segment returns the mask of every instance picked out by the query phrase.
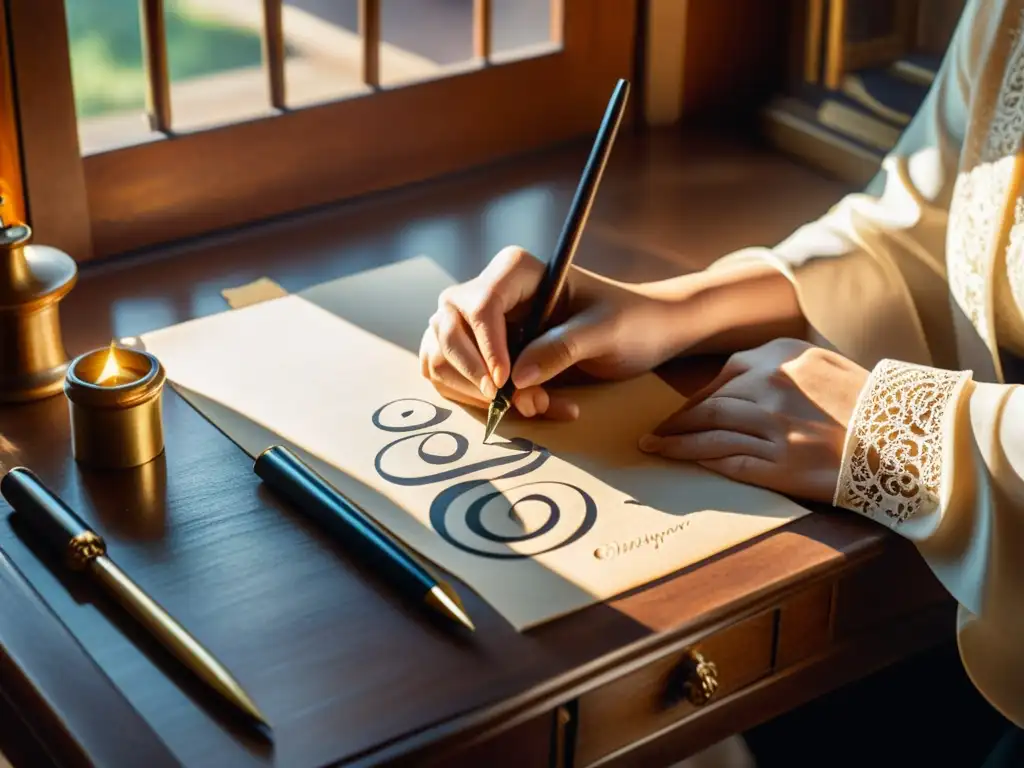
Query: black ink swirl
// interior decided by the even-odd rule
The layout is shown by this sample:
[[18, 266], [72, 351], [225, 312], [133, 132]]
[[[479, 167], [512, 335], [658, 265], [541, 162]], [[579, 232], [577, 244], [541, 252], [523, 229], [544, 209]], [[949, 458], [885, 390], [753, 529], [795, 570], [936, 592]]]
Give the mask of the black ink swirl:
[[[435, 430], [398, 438], [385, 446], [376, 455], [374, 463], [378, 476], [391, 483], [403, 486], [419, 486], [450, 480], [477, 472], [525, 461], [522, 465], [495, 477], [459, 482], [441, 491], [433, 501], [429, 511], [430, 524], [448, 543], [466, 552], [494, 559], [525, 559], [563, 547], [579, 539], [592, 529], [597, 520], [597, 507], [592, 497], [579, 487], [560, 481], [528, 482], [510, 489], [514, 491], [532, 486], [555, 485], [573, 490], [580, 496], [584, 507], [582, 519], [574, 531], [564, 539], [539, 552], [525, 554], [513, 551], [495, 552], [477, 548], [460, 541], [452, 534], [447, 519], [452, 507], [459, 497], [493, 481], [527, 475], [544, 465], [551, 452], [522, 438], [513, 439], [502, 445], [510, 454], [419, 477], [403, 477], [389, 473], [383, 467], [384, 456], [399, 443], [418, 438], [417, 455], [424, 464], [431, 466], [450, 465], [462, 459], [469, 450], [469, 441], [464, 435], [447, 430]], [[465, 524], [469, 531], [483, 540], [498, 544], [520, 543], [538, 538], [555, 530], [562, 520], [562, 511], [556, 501], [542, 492], [533, 493], [508, 506], [510, 514], [514, 513], [517, 505], [526, 502], [537, 502], [547, 506], [547, 519], [537, 530], [513, 536], [502, 535], [487, 530], [482, 519], [484, 508], [494, 499], [506, 496], [503, 492], [495, 490], [474, 500], [465, 512]], [[453, 412], [419, 399], [403, 399], [387, 403], [373, 414], [373, 424], [385, 432], [409, 432], [428, 429], [444, 422]], [[388, 426], [384, 424], [384, 410], [406, 403], [400, 417], [407, 418], [414, 412], [407, 406], [411, 403], [427, 404], [435, 415], [416, 425]], [[442, 452], [430, 451], [430, 441], [445, 435], [453, 441], [453, 450]]]
[[[453, 412], [448, 409], [442, 408], [428, 401], [415, 398], [406, 398], [387, 403], [374, 412], [372, 419], [374, 425], [383, 431], [397, 433], [410, 432], [435, 426], [447, 420]], [[416, 403], [428, 406], [433, 411], [433, 415], [425, 421], [417, 424], [387, 425], [384, 422], [386, 409], [401, 403], [407, 405], [406, 409], [401, 412], [401, 418], [406, 419], [415, 413], [415, 407], [409, 408], [408, 404]]]
[[[469, 442], [463, 435], [447, 430], [438, 430], [432, 432], [407, 436], [396, 440], [383, 447], [375, 457], [374, 466], [379, 476], [395, 485], [408, 486], [420, 486], [457, 478], [479, 471], [514, 463], [531, 454], [534, 448], [533, 444], [525, 440], [511, 441], [505, 445], [512, 453], [508, 455], [485, 460], [420, 477], [404, 477], [392, 474], [383, 468], [383, 460], [385, 455], [398, 444], [411, 440], [420, 440], [417, 450], [418, 457], [427, 465], [440, 466], [457, 462], [465, 456], [468, 450]], [[440, 436], [448, 436], [455, 442], [454, 450], [443, 454], [430, 452], [427, 447], [431, 440]]]
[[[583, 518], [572, 534], [543, 550], [527, 554], [513, 551], [497, 552], [480, 549], [460, 541], [451, 533], [447, 520], [451, 507], [460, 496], [495, 480], [505, 479], [529, 474], [546, 461], [550, 454], [543, 448], [536, 458], [527, 465], [512, 470], [495, 478], [471, 480], [456, 484], [442, 491], [431, 505], [429, 516], [432, 527], [450, 544], [466, 552], [489, 558], [510, 560], [531, 558], [566, 546], [586, 535], [593, 527], [597, 519], [597, 506], [592, 497], [579, 487], [560, 481], [548, 481], [528, 482], [510, 489], [515, 490], [536, 485], [556, 485], [571, 489], [579, 495], [584, 505]], [[555, 501], [543, 493], [531, 494], [510, 505], [510, 513], [514, 512], [516, 505], [526, 501], [541, 501], [548, 507], [548, 519], [535, 531], [515, 536], [504, 536], [488, 531], [483, 525], [481, 517], [485, 505], [495, 498], [506, 496], [502, 491], [492, 491], [473, 501], [466, 512], [466, 525], [469, 530], [484, 540], [500, 544], [519, 543], [535, 539], [555, 529], [561, 519], [561, 509]]]

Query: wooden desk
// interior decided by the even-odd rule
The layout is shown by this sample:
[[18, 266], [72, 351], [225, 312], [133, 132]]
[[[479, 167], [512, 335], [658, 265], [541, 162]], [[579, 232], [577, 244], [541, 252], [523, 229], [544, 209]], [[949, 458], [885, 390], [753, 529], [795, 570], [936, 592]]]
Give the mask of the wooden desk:
[[[520, 635], [459, 584], [479, 631], [466, 641], [397, 600], [313, 527], [262, 492], [247, 457], [171, 391], [166, 392], [166, 454], [138, 473], [106, 474], [81, 470], [71, 459], [64, 397], [0, 411], [7, 461], [31, 466], [104, 534], [119, 563], [231, 667], [276, 725], [272, 747], [235, 728], [230, 717], [98, 594], [37, 555], [5, 511], [0, 522], [0, 544], [11, 559], [0, 565], [0, 746], [15, 762], [153, 766], [175, 759], [189, 766], [424, 764], [513, 765], [664, 765], [950, 635], [953, 606], [906, 542], [854, 516], [825, 510], [651, 586]], [[467, 175], [156, 253], [87, 268], [61, 311], [70, 353], [227, 308], [219, 292], [266, 274], [291, 290], [384, 263], [427, 253], [458, 279], [474, 275], [497, 249], [513, 241], [544, 254], [553, 246], [587, 149], [582, 143]], [[675, 132], [621, 139], [584, 240], [580, 263], [619, 278], [644, 281], [689, 271], [736, 247], [775, 242], [831, 204], [844, 190], [776, 156], [721, 139], [684, 138]], [[718, 665], [720, 688], [701, 710], [680, 699], [678, 678], [693, 647]], [[685, 389], [713, 372], [707, 364], [683, 361], [665, 371]], [[55, 614], [33, 607], [28, 583], [43, 596]]]

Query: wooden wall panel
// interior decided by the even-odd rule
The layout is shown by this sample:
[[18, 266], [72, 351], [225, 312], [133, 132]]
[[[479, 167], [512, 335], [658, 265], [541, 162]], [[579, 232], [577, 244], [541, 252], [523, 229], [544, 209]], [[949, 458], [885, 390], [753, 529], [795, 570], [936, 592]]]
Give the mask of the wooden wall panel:
[[683, 90], [686, 19], [690, 4], [689, 0], [647, 0], [645, 60], [645, 82], [644, 105], [647, 124], [653, 126], [669, 125], [678, 121], [681, 115]]
[[84, 172], [79, 149], [64, 5], [63, 0], [7, 0], [11, 46], [16, 64], [13, 74], [18, 101], [22, 159], [29, 221], [35, 231], [35, 241], [63, 249], [79, 261], [89, 258], [92, 250]]
[[919, 12], [916, 44], [924, 51], [938, 55], [944, 53], [949, 44], [953, 33], [965, 6], [965, 0], [927, 0], [922, 9], [927, 12]]
[[5, 203], [1, 213], [6, 221], [24, 221], [26, 216], [21, 160], [19, 150], [18, 131], [11, 64], [11, 51], [9, 45], [7, 17], [8, 9], [8, 0], [0, 0], [0, 194], [4, 196]]
[[752, 115], [785, 84], [793, 68], [793, 44], [803, 45], [802, 31], [795, 41], [794, 0], [647, 0], [646, 51], [646, 119], [649, 125], [663, 125], [709, 116], [737, 116]]
[[788, 0], [690, 0], [687, 17], [682, 102], [684, 116], [710, 112], [736, 115], [753, 114], [785, 84], [788, 72], [791, 26], [789, 21], [791, 6]]

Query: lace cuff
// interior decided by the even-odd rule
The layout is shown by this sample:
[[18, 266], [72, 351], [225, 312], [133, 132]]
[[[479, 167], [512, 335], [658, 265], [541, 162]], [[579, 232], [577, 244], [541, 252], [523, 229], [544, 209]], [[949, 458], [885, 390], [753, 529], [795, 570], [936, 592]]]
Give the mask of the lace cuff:
[[955, 372], [883, 359], [874, 369], [862, 391], [850, 423], [833, 505], [859, 513], [893, 528], [916, 515], [935, 511], [939, 507], [944, 438], [949, 420], [954, 415], [957, 396], [972, 376], [972, 371]]

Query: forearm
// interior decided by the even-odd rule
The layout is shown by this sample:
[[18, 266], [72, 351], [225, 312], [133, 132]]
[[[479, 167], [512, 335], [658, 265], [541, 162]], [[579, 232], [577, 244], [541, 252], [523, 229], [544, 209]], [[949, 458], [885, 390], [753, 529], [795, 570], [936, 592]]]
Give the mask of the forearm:
[[669, 342], [675, 354], [722, 354], [755, 347], [779, 337], [807, 339], [807, 323], [801, 311], [795, 290], [788, 278], [777, 269], [767, 263], [745, 263], [734, 267], [696, 273], [645, 285], [641, 288], [646, 294], [666, 303], [669, 308], [666, 332], [671, 335]]

